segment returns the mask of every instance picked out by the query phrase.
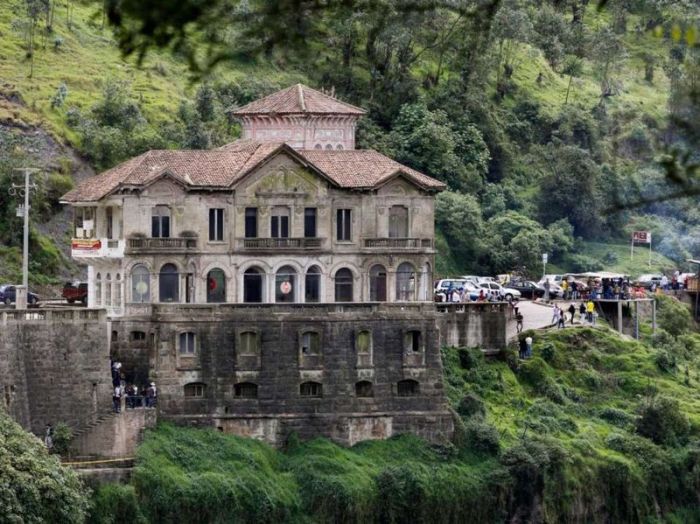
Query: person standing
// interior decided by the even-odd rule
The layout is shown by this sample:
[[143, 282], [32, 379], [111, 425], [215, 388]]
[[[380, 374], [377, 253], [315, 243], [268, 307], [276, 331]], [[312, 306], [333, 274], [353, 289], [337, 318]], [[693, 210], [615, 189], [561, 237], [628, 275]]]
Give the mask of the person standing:
[[527, 347], [526, 342], [524, 337], [520, 337], [519, 342], [519, 358], [521, 359], [525, 359], [526, 357], [527, 351]]
[[595, 305], [593, 301], [589, 300], [586, 306], [587, 319], [589, 323], [593, 323], [593, 314], [595, 309]]
[[561, 285], [563, 296], [563, 297], [566, 301], [568, 298], [569, 291], [568, 288], [568, 283], [566, 279], [562, 279]]
[[521, 333], [523, 328], [523, 315], [519, 310], [516, 314], [516, 329], [517, 333]]
[[544, 284], [543, 283], [544, 291], [544, 295], [543, 299], [545, 302], [549, 302], [550, 298], [550, 283], [548, 278], [546, 278]]
[[565, 315], [564, 310], [560, 309], [559, 310], [559, 317], [557, 323], [557, 328], [560, 329], [565, 328]]
[[570, 318], [570, 322], [572, 326], [574, 323], [574, 318], [576, 310], [576, 308], [573, 302], [572, 302], [569, 307], [568, 310], [569, 313], [571, 317]]
[[552, 319], [551, 324], [555, 326], [558, 322], [560, 317], [560, 311], [561, 311], [558, 305], [556, 303], [552, 311]]
[[530, 358], [532, 355], [532, 348], [533, 340], [531, 336], [528, 336], [525, 338], [526, 350], [525, 358]]
[[114, 387], [113, 396], [113, 407], [114, 413], [120, 413], [121, 411], [121, 386], [116, 386]]
[[581, 325], [584, 322], [586, 314], [586, 306], [584, 302], [583, 301], [580, 303], [579, 310]]

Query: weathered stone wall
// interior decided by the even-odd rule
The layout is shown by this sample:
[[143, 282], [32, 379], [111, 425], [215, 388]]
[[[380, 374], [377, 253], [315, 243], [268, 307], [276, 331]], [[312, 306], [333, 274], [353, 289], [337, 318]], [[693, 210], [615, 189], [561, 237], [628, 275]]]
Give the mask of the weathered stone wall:
[[137, 446], [142, 439], [144, 429], [154, 427], [156, 423], [156, 409], [127, 409], [118, 414], [113, 414], [103, 420], [93, 428], [78, 436], [72, 444], [73, 452], [79, 456], [94, 456], [108, 459], [115, 458], [133, 457], [136, 451]]
[[438, 325], [440, 333], [440, 345], [447, 347], [478, 347], [485, 350], [498, 350], [507, 346], [507, 303], [487, 303], [471, 302], [473, 303], [436, 304]]
[[79, 309], [45, 310], [11, 311], [0, 313], [0, 389], [3, 395], [2, 401], [8, 412], [24, 427], [38, 434], [43, 433], [46, 424], [64, 422], [77, 429], [89, 421], [96, 413], [108, 410], [111, 403], [111, 381], [109, 369], [108, 336], [108, 325], [103, 311]]
[[[453, 429], [443, 390], [439, 334], [435, 309], [431, 304], [382, 305], [376, 304], [334, 304], [281, 306], [269, 305], [246, 306], [230, 305], [164, 305], [142, 306], [141, 317], [112, 321], [112, 330], [120, 341], [129, 341], [129, 333], [137, 325], [146, 332], [150, 347], [142, 351], [155, 353], [150, 374], [159, 387], [159, 417], [196, 425], [216, 426], [225, 431], [261, 438], [280, 445], [294, 431], [303, 439], [323, 435], [348, 445], [369, 438], [385, 438], [400, 432], [411, 432], [433, 440], [449, 439]], [[193, 332], [195, 339], [194, 353], [181, 352], [180, 335]], [[318, 351], [304, 352], [304, 333], [314, 333], [318, 338]], [[320, 395], [303, 396], [301, 383], [321, 383]], [[253, 333], [258, 345], [252, 354], [247, 354], [243, 342], [246, 333]], [[256, 398], [245, 398], [238, 389], [243, 384], [257, 386]], [[121, 343], [114, 356], [126, 361], [134, 351]], [[361, 332], [370, 333], [367, 353], [358, 352]], [[364, 381], [371, 383], [371, 396], [363, 396], [356, 383]]]

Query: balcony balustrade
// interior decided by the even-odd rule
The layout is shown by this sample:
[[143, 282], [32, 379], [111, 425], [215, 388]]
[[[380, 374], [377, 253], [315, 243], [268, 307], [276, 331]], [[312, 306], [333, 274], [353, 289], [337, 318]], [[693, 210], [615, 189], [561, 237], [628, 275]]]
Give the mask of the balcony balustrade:
[[374, 249], [433, 249], [433, 239], [409, 238], [366, 238], [364, 241], [364, 247]]
[[279, 249], [292, 250], [308, 250], [321, 249], [326, 239], [314, 237], [315, 238], [247, 238], [239, 240], [239, 247], [245, 250], [257, 251], [258, 250], [275, 250]]
[[195, 251], [198, 246], [197, 238], [187, 238], [131, 238], [127, 240], [126, 250], [126, 254], [161, 253], [173, 253]]

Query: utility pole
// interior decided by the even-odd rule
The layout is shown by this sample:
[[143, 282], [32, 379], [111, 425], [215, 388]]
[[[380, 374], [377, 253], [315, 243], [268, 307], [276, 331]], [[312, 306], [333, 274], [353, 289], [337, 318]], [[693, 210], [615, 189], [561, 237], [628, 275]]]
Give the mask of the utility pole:
[[37, 186], [34, 182], [30, 183], [30, 177], [40, 170], [37, 168], [19, 168], [14, 170], [24, 173], [24, 184], [12, 184], [8, 193], [12, 196], [18, 195], [24, 198], [24, 203], [22, 207], [22, 215], [24, 220], [23, 229], [23, 265], [22, 263], [23, 277], [22, 284], [23, 290], [16, 293], [16, 309], [25, 309], [28, 293], [28, 276], [29, 244], [29, 213], [30, 209], [29, 200], [29, 195], [31, 190], [36, 190]]

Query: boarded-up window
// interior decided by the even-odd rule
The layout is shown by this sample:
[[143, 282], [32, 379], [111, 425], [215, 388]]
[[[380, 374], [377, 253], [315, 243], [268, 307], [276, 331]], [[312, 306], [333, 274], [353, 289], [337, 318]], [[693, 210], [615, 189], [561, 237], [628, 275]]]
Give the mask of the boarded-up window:
[[256, 332], [247, 331], [240, 334], [240, 338], [239, 353], [242, 355], [254, 355], [258, 354], [259, 350], [258, 335]]
[[408, 209], [404, 206], [395, 205], [390, 208], [389, 215], [389, 238], [404, 238], [408, 237]]
[[414, 380], [408, 379], [399, 381], [397, 385], [397, 392], [398, 396], [403, 397], [414, 396], [418, 395], [420, 391], [420, 387], [418, 382]]
[[247, 382], [242, 383], [234, 384], [234, 394], [236, 398], [245, 398], [254, 399], [258, 397], [258, 385], [253, 383]]
[[322, 397], [322, 384], [315, 382], [305, 382], [300, 385], [300, 396], [307, 397]]
[[194, 398], [203, 398], [206, 393], [206, 384], [202, 383], [189, 383], [184, 386], [184, 393], [185, 397]]
[[355, 346], [357, 354], [357, 366], [362, 367], [367, 367], [372, 365], [372, 336], [370, 331], [365, 330], [357, 332], [355, 339]]

